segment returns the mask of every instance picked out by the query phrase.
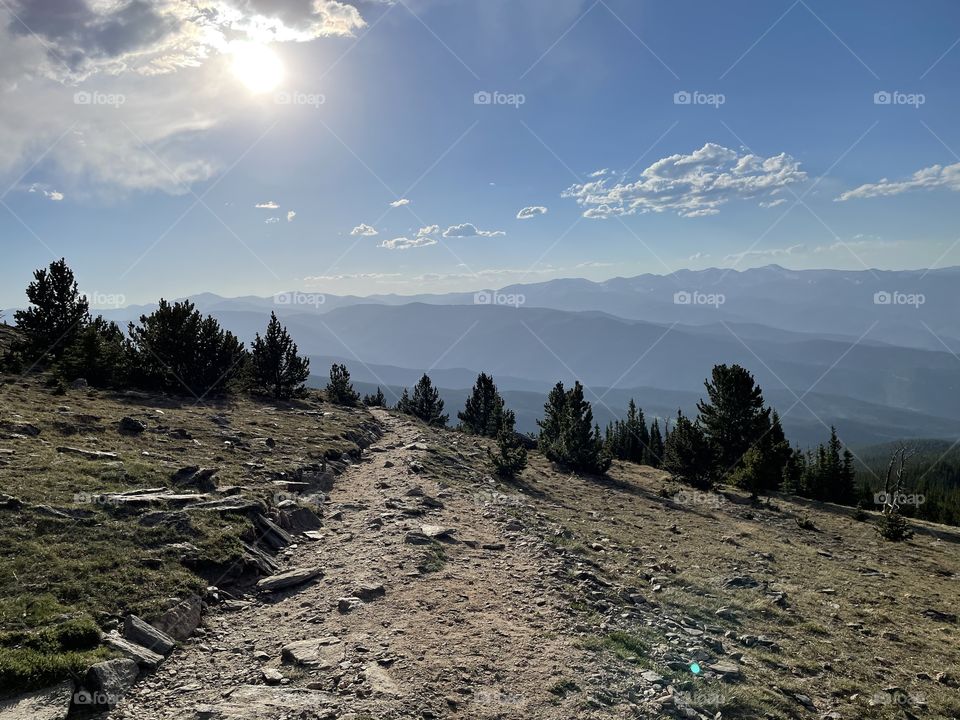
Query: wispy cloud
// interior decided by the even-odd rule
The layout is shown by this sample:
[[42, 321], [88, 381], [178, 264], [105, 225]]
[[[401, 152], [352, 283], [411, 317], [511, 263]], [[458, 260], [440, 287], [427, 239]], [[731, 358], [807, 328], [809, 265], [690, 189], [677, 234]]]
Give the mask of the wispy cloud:
[[516, 217], [521, 220], [526, 219], [530, 219], [547, 213], [548, 211], [546, 207], [540, 206], [530, 206], [524, 208], [519, 211]]
[[561, 196], [573, 199], [584, 208], [583, 217], [602, 219], [639, 213], [674, 211], [680, 216], [692, 218], [717, 214], [722, 206], [735, 199], [767, 199], [788, 186], [806, 180], [806, 173], [800, 170], [798, 161], [784, 153], [770, 157], [743, 153], [712, 143], [708, 144], [688, 155], [676, 154], [657, 161], [643, 171], [639, 179], [631, 183], [610, 184], [609, 177], [569, 187]]
[[273, 216], [275, 217], [270, 217], [263, 221], [267, 224], [275, 224], [280, 222], [280, 218]]
[[443, 233], [443, 238], [501, 237], [507, 234], [503, 231], [493, 231], [481, 230], [471, 223], [465, 223], [448, 227]]
[[380, 243], [379, 247], [391, 250], [404, 250], [434, 245], [439, 242], [436, 238], [425, 236], [419, 236], [414, 238], [400, 237], [384, 241]]
[[402, 198], [390, 203], [390, 207], [396, 208], [408, 205], [410, 203], [410, 199]]
[[785, 257], [803, 254], [807, 251], [807, 246], [803, 244], [797, 244], [784, 248], [778, 248], [758, 250], [751, 250], [728, 255], [724, 257], [724, 262], [739, 262], [747, 258], [772, 258]]
[[351, 236], [374, 236], [378, 235], [378, 231], [371, 226], [363, 223], [353, 228], [350, 233]]
[[916, 171], [909, 179], [894, 181], [884, 178], [877, 183], [865, 184], [841, 194], [835, 201], [842, 202], [852, 199], [859, 199], [897, 195], [906, 192], [916, 190], [930, 190], [940, 188], [944, 188], [955, 191], [960, 191], [960, 162], [948, 166], [935, 165]]
[[286, 216], [287, 222], [292, 222], [295, 218], [297, 214], [295, 211], [291, 210], [289, 211], [288, 211]]
[[276, 202], [273, 200], [255, 204], [255, 208], [262, 209], [278, 209], [280, 205]]

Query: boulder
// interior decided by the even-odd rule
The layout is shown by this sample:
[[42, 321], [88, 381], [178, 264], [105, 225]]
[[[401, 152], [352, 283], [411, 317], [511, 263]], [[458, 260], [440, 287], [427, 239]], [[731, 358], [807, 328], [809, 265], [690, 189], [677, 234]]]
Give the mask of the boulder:
[[357, 586], [353, 591], [353, 596], [358, 598], [365, 602], [368, 602], [386, 595], [385, 587], [381, 584], [369, 583], [364, 583]]
[[308, 666], [319, 669], [334, 669], [343, 661], [345, 654], [343, 643], [334, 636], [298, 641], [284, 646], [281, 651], [281, 659], [284, 663]]
[[258, 515], [254, 517], [254, 523], [260, 534], [260, 539], [269, 547], [274, 550], [280, 550], [294, 543], [293, 539], [288, 532], [263, 515]]
[[442, 538], [447, 537], [456, 532], [455, 529], [446, 526], [426, 525], [421, 525], [421, 533], [429, 538]]
[[177, 603], [157, 619], [153, 624], [156, 629], [177, 641], [183, 641], [190, 637], [200, 624], [202, 611], [202, 599], [197, 595], [191, 595]]
[[302, 584], [314, 579], [322, 575], [322, 570], [318, 568], [300, 568], [262, 579], [258, 582], [257, 587], [261, 590], [268, 592], [275, 592]]
[[146, 431], [147, 427], [146, 423], [128, 416], [124, 416], [119, 422], [118, 427], [120, 434], [135, 435], [139, 435]]
[[103, 637], [103, 643], [104, 645], [121, 653], [137, 663], [138, 665], [147, 669], [155, 669], [164, 659], [162, 655], [116, 634], [111, 633]]
[[212, 492], [217, 489], [217, 482], [215, 478], [218, 470], [214, 468], [203, 468], [196, 466], [190, 466], [179, 469], [172, 477], [173, 484], [183, 487], [194, 488], [201, 492]]
[[129, 658], [119, 658], [98, 663], [90, 667], [87, 672], [84, 683], [84, 689], [77, 693], [75, 699], [75, 705], [93, 706], [93, 708], [113, 708], [127, 691], [135, 682], [139, 674], [138, 664]]
[[364, 605], [363, 601], [359, 597], [342, 597], [338, 599], [338, 610], [341, 614], [345, 614], [357, 609], [358, 609]]
[[290, 532], [299, 533], [316, 530], [322, 527], [322, 521], [314, 511], [307, 507], [299, 506], [292, 509], [280, 511], [280, 523], [282, 527]]
[[125, 618], [124, 631], [124, 637], [128, 640], [152, 651], [165, 655], [169, 654], [175, 646], [176, 641], [164, 632], [158, 630], [135, 615], [130, 615]]
[[56, 686], [25, 694], [0, 702], [0, 720], [63, 720], [67, 717], [74, 694], [74, 684], [71, 679]]

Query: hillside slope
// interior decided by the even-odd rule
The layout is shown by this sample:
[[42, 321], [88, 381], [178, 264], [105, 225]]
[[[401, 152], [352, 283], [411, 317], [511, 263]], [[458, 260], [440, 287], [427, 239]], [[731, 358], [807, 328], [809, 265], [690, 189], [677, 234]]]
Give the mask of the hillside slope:
[[[175, 652], [162, 671], [134, 688], [112, 715], [119, 718], [433, 718], [446, 717], [625, 718], [629, 717], [830, 718], [957, 717], [960, 713], [955, 670], [959, 657], [955, 608], [960, 536], [942, 527], [921, 525], [916, 539], [901, 545], [880, 544], [869, 523], [854, 521], [847, 510], [785, 499], [753, 508], [737, 493], [707, 494], [686, 491], [652, 469], [618, 464], [607, 481], [557, 473], [535, 454], [520, 484], [500, 485], [487, 476], [484, 442], [375, 410], [386, 431], [384, 437], [333, 485], [320, 539], [306, 540], [284, 553], [288, 569], [322, 570], [319, 578], [278, 594], [250, 596], [214, 609], [200, 634]], [[799, 517], [809, 517], [814, 529], [799, 529]]]

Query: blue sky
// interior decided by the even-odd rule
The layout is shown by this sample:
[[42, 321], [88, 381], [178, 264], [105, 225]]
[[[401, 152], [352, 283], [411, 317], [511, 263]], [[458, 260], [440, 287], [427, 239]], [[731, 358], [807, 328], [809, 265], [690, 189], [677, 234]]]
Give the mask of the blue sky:
[[744, 0], [728, 3], [629, 0], [376, 0], [349, 5], [330, 0], [217, 0], [202, 15], [188, 2], [124, 4], [61, 0], [0, 6], [0, 193], [0, 236], [6, 261], [0, 267], [0, 306], [18, 305], [31, 270], [64, 254], [89, 292], [120, 295], [134, 303], [207, 291], [226, 295], [267, 294], [295, 288], [334, 293], [426, 292], [477, 289], [565, 276], [607, 277], [713, 266], [744, 268], [775, 262], [789, 267], [906, 268], [960, 264], [956, 204], [960, 183], [960, 6], [951, 0], [928, 0], [919, 8], [898, 1]]

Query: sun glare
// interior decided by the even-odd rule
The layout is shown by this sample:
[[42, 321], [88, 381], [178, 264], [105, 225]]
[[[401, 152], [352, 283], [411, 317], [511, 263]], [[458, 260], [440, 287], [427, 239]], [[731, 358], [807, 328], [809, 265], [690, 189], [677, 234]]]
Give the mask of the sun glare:
[[243, 43], [235, 45], [232, 49], [233, 59], [232, 68], [234, 73], [248, 88], [252, 93], [264, 93], [275, 89], [283, 79], [284, 75], [283, 63], [275, 52], [265, 45], [253, 43]]

